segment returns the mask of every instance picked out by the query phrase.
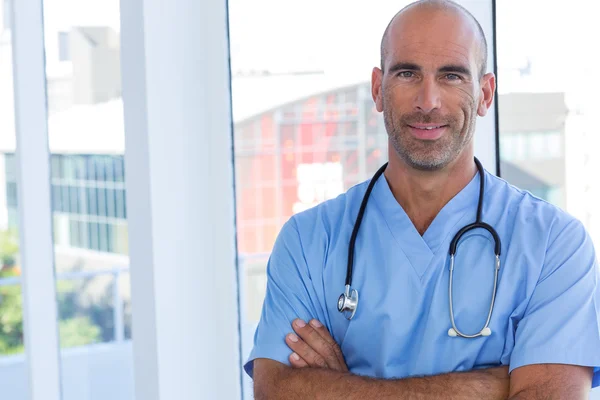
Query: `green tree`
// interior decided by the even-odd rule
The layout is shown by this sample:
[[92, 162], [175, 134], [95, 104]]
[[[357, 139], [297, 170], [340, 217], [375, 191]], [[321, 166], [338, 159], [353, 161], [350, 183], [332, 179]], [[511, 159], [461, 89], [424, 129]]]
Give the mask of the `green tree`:
[[[11, 354], [23, 352], [23, 327], [22, 298], [20, 285], [11, 285], [9, 286], [0, 286], [0, 354]], [[10, 277], [17, 276], [14, 271], [3, 269], [0, 273], [0, 279]]]
[[[80, 307], [78, 300], [78, 292], [80, 288], [71, 281], [60, 281], [57, 285], [57, 292], [60, 339], [62, 348], [86, 345], [98, 342], [102, 339], [100, 327], [92, 322], [89, 316], [92, 310], [87, 307]], [[24, 352], [23, 335], [23, 314], [21, 286], [17, 284], [0, 286], [0, 355], [16, 354]], [[19, 251], [18, 242], [18, 234], [14, 231], [0, 231], [0, 279], [20, 276], [20, 268], [17, 261]]]
[[1, 269], [9, 268], [14, 266], [19, 251], [18, 240], [18, 235], [15, 229], [10, 229], [5, 231], [0, 231], [0, 261], [2, 264], [0, 268]]

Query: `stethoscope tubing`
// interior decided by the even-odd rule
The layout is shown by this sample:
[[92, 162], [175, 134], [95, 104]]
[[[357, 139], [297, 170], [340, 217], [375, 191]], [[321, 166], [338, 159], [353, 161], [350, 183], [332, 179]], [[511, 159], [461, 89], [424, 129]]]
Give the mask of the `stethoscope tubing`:
[[[480, 336], [489, 336], [491, 332], [489, 325], [493, 311], [497, 290], [500, 265], [501, 245], [500, 237], [493, 227], [482, 221], [482, 211], [485, 189], [485, 179], [484, 170], [479, 160], [475, 156], [475, 161], [479, 174], [480, 185], [476, 221], [462, 228], [456, 233], [451, 242], [449, 248], [450, 261], [449, 284], [448, 290], [449, 296], [449, 308], [452, 327], [447, 334], [451, 336], [458, 336], [466, 338], [474, 338]], [[457, 328], [454, 317], [452, 289], [453, 291], [453, 282], [454, 262], [458, 244], [462, 236], [466, 233], [477, 228], [485, 229], [491, 234], [494, 240], [495, 265], [494, 284], [490, 306], [485, 325], [478, 334], [465, 334]], [[384, 172], [388, 164], [387, 161], [373, 176], [363, 197], [352, 232], [348, 248], [347, 270], [345, 284], [345, 290], [338, 300], [338, 310], [350, 320], [354, 317], [358, 304], [358, 291], [351, 288], [353, 271], [355, 244], [369, 198], [376, 182]]]

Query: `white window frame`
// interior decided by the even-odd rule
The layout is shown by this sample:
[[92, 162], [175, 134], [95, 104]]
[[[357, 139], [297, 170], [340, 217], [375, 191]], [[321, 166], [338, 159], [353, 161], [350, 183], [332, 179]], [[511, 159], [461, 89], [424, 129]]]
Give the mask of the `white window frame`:
[[50, 159], [48, 143], [43, 9], [42, 0], [20, 0], [13, 2], [12, 37], [16, 140], [16, 148], [20, 249], [22, 277], [24, 340], [28, 374], [29, 399], [34, 400], [60, 400], [61, 396], [59, 341], [56, 300], [50, 178]]
[[[476, 131], [474, 140], [475, 146], [475, 155], [480, 160], [487, 171], [496, 175], [500, 174], [499, 162], [498, 129], [498, 99], [497, 94], [495, 92], [494, 101], [486, 116], [482, 118], [478, 116]], [[493, 72], [496, 77], [496, 85], [498, 82], [496, 57], [495, 6], [495, 0], [458, 0], [459, 3], [470, 11], [479, 22], [486, 36], [488, 48], [487, 72]]]

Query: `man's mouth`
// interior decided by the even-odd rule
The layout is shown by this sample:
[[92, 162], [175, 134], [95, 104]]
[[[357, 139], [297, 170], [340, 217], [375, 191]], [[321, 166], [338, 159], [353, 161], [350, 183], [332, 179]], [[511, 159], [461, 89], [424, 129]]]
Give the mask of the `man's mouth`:
[[437, 129], [447, 126], [443, 124], [434, 125], [428, 124], [409, 124], [410, 127], [417, 129], [426, 130], [430, 130]]
[[410, 130], [413, 136], [418, 139], [423, 140], [436, 140], [443, 136], [445, 129], [448, 125], [440, 124], [409, 124]]

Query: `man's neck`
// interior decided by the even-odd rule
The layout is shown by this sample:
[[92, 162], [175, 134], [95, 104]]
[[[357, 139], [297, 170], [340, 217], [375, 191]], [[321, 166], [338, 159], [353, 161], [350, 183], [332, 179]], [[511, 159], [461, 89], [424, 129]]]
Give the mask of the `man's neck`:
[[442, 208], [471, 181], [477, 172], [476, 166], [473, 160], [473, 150], [468, 148], [454, 161], [442, 170], [434, 171], [421, 171], [408, 166], [395, 152], [391, 146], [388, 166], [385, 172], [385, 177], [395, 198], [405, 211], [419, 233], [423, 235]]

